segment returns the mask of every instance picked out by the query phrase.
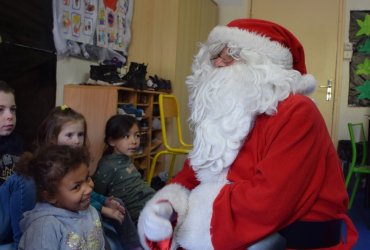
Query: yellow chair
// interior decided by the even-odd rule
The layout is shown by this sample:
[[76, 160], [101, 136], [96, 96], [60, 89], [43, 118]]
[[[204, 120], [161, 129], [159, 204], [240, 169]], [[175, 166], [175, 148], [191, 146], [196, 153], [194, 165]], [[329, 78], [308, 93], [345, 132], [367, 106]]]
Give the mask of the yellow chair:
[[[361, 178], [362, 174], [370, 174], [370, 167], [367, 163], [367, 156], [368, 152], [367, 147], [367, 142], [365, 134], [364, 129], [363, 123], [348, 123], [348, 126], [351, 144], [352, 152], [352, 156], [351, 161], [346, 179], [346, 185], [347, 189], [351, 180], [352, 175], [355, 174], [355, 182], [351, 191], [350, 199], [348, 209], [351, 209], [356, 195]], [[359, 149], [362, 152], [358, 152]], [[359, 158], [361, 154], [361, 159]], [[370, 183], [367, 184], [370, 185]]]
[[[192, 148], [192, 145], [184, 142], [182, 135], [181, 125], [179, 111], [177, 99], [175, 95], [167, 94], [159, 94], [159, 106], [161, 126], [162, 136], [164, 149], [157, 152], [152, 160], [149, 172], [147, 176], [147, 183], [150, 187], [154, 172], [157, 162], [159, 156], [168, 154], [172, 155], [171, 160], [170, 166], [168, 170], [168, 181], [172, 178], [174, 165], [177, 155], [181, 155], [188, 154]], [[175, 121], [177, 130], [177, 136], [178, 146], [173, 146], [169, 144], [166, 125], [166, 121], [168, 122], [170, 119]]]

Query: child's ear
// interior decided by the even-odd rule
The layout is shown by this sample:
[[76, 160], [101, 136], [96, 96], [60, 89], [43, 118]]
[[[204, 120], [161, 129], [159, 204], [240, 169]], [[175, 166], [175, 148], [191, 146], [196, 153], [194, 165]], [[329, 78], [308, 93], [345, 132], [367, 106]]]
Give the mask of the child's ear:
[[57, 199], [47, 191], [42, 191], [42, 196], [43, 200], [44, 200], [51, 204], [55, 204], [57, 203]]
[[116, 140], [114, 140], [111, 138], [109, 138], [108, 141], [108, 145], [112, 147], [115, 147], [115, 144]]

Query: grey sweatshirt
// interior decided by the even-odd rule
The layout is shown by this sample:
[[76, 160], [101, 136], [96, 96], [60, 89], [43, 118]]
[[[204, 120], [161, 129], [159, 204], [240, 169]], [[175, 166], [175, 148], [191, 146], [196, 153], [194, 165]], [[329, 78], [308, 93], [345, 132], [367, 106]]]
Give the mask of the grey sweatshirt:
[[34, 250], [39, 249], [46, 250], [67, 249], [80, 250], [84, 249], [89, 250], [104, 250], [104, 238], [100, 218], [96, 210], [91, 205], [87, 210], [75, 212], [55, 207], [48, 203], [37, 203], [34, 209], [24, 213], [24, 218], [21, 220], [20, 225], [23, 234], [20, 241], [18, 249]]

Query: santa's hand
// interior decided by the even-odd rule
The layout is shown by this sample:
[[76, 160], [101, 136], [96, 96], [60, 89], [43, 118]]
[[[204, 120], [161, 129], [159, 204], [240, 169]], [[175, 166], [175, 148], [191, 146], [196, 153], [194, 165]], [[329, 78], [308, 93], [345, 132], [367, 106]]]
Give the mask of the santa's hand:
[[139, 226], [143, 231], [147, 239], [154, 241], [158, 241], [170, 238], [172, 236], [173, 230], [171, 219], [175, 213], [171, 205], [168, 201], [159, 201], [161, 202], [148, 204], [141, 213], [139, 220]]

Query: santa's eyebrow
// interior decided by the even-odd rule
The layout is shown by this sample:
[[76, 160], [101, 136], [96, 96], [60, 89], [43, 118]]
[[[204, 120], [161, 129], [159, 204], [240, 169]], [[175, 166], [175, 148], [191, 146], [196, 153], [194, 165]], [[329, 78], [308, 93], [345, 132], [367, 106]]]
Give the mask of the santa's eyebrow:
[[227, 54], [229, 55], [236, 60], [237, 60], [241, 59], [241, 55], [240, 57], [241, 51], [242, 49], [239, 47], [234, 47], [230, 45], [230, 46], [227, 47]]
[[226, 47], [227, 47], [227, 44], [225, 43], [220, 43], [216, 44], [213, 44], [209, 45], [209, 51], [211, 59], [217, 58], [217, 57], [222, 50]]

